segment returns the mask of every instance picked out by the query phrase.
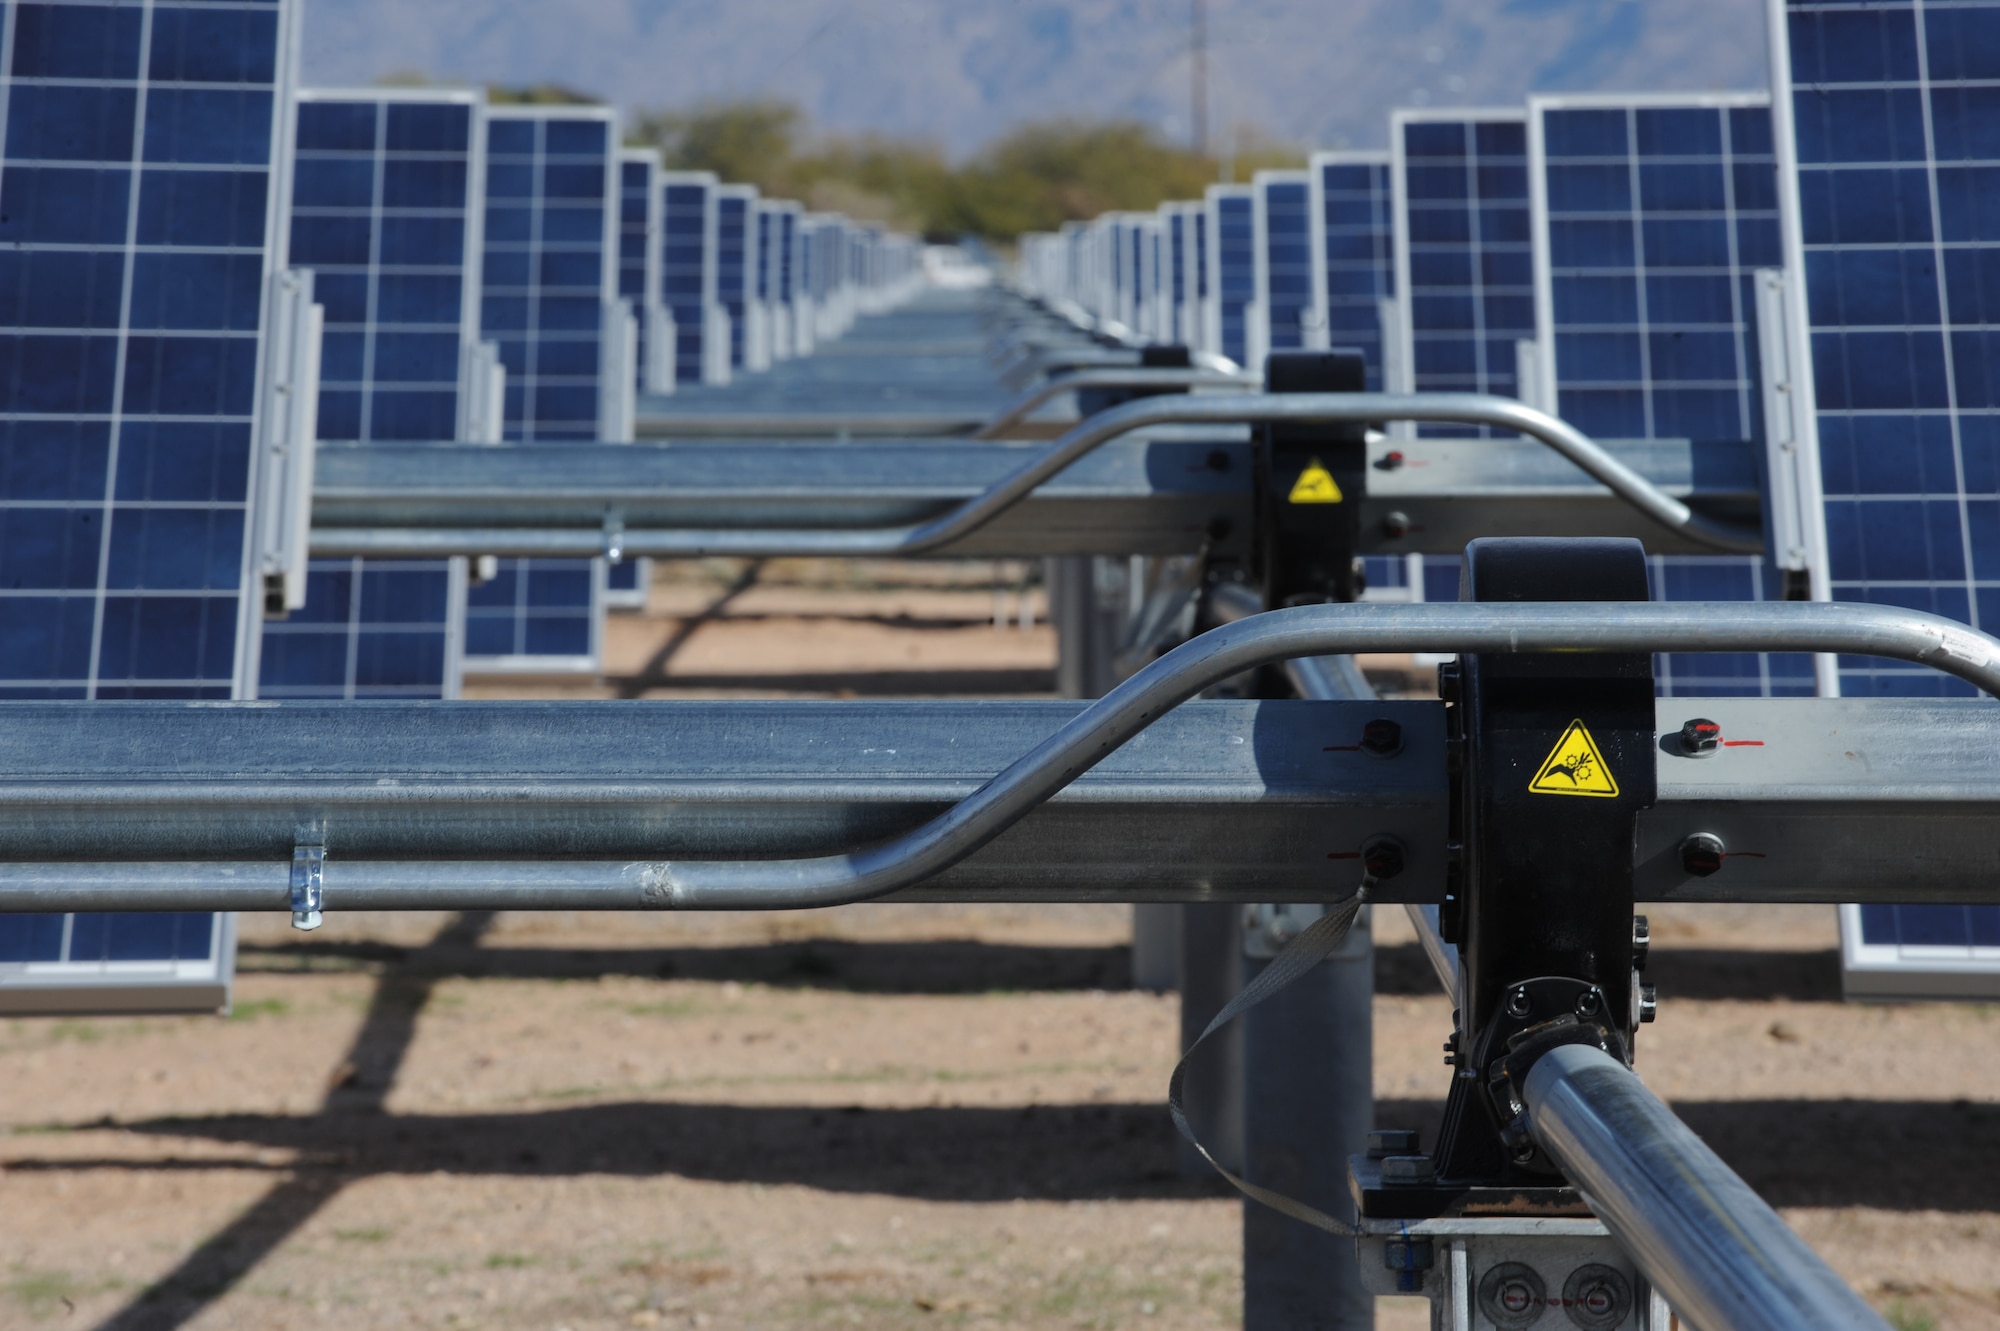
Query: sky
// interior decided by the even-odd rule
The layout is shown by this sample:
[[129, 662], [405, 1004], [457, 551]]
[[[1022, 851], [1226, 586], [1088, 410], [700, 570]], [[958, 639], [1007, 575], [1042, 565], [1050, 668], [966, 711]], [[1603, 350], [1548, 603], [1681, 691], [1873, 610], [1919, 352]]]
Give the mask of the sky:
[[[823, 129], [929, 139], [960, 157], [1020, 123], [1054, 116], [1141, 118], [1179, 142], [1192, 139], [1192, 0], [492, 0], [306, 0], [303, 66], [308, 86], [350, 86], [412, 71], [446, 83], [560, 83], [634, 111], [751, 97], [795, 101]], [[1766, 87], [1765, 0], [1207, 0], [1210, 129], [1218, 140], [1233, 126], [1303, 148], [1385, 146], [1388, 111], [1400, 105], [1517, 106], [1530, 91], [1754, 90]]]

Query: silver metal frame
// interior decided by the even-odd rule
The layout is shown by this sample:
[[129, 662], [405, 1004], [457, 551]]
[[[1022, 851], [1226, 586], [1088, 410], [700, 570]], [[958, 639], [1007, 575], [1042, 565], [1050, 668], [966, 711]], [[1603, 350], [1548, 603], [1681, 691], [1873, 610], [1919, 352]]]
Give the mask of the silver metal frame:
[[[862, 902], [909, 890], [963, 862], [1178, 705], [1228, 678], [1288, 658], [1399, 651], [1507, 653], [1563, 651], [1830, 651], [1924, 663], [2000, 696], [2000, 641], [1936, 616], [1872, 606], [1808, 603], [1519, 603], [1518, 604], [1318, 605], [1268, 612], [1210, 631], [1171, 651], [1092, 704], [958, 803], [913, 830], [859, 849], [789, 858], [573, 861], [388, 860], [338, 863], [327, 875], [328, 900], [345, 908], [795, 909]], [[284, 865], [50, 862], [10, 865], [0, 877], [0, 911], [269, 908], [278, 904]], [[91, 803], [73, 783], [30, 799], [65, 809]], [[87, 836], [73, 853], [92, 854], [96, 844]], [[311, 822], [309, 797], [300, 815]]]
[[885, 528], [818, 530], [731, 528], [592, 531], [419, 530], [390, 528], [323, 528], [314, 537], [315, 553], [427, 555], [504, 550], [547, 557], [588, 557], [607, 553], [614, 543], [623, 557], [808, 556], [910, 557], [934, 552], [979, 530], [1079, 459], [1115, 438], [1153, 426], [1287, 422], [1362, 423], [1398, 420], [1486, 425], [1517, 432], [1549, 446], [1659, 526], [1694, 543], [1730, 553], [1761, 552], [1761, 533], [1706, 517], [1664, 491], [1569, 425], [1512, 399], [1480, 394], [1216, 394], [1146, 398], [1109, 409], [1081, 422], [1030, 463], [939, 517], [911, 525]]

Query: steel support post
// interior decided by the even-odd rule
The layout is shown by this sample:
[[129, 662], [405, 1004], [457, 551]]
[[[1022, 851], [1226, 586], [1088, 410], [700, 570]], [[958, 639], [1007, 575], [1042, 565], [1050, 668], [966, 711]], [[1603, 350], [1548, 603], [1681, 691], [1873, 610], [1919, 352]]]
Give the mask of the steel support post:
[[[1245, 1178], [1305, 1201], [1339, 1220], [1352, 1221], [1356, 1211], [1347, 1186], [1347, 1157], [1365, 1151], [1372, 1118], [1372, 943], [1365, 911], [1341, 947], [1312, 971], [1244, 1015], [1243, 1057], [1246, 1075], [1243, 1140]], [[1374, 1297], [1361, 1282], [1354, 1240], [1323, 1232], [1247, 1199], [1243, 1202], [1244, 1324], [1246, 1331], [1363, 1331], [1374, 1326]], [[1317, 905], [1247, 907], [1251, 922], [1244, 932], [1244, 983], [1253, 979], [1288, 940], [1322, 912]]]
[[[1171, 911], [1178, 915], [1180, 930], [1180, 1048], [1185, 1051], [1195, 1043], [1217, 1012], [1239, 992], [1243, 984], [1242, 907], [1233, 903], [1202, 903], [1177, 906], [1137, 907], [1142, 911]], [[1196, 1053], [1186, 1084], [1186, 1108], [1214, 1159], [1232, 1172], [1242, 1173], [1244, 1161], [1244, 1045], [1240, 1024], [1218, 1032]], [[1212, 1171], [1190, 1142], [1179, 1141], [1179, 1170], [1184, 1177], [1208, 1177]]]
[[[1346, 1185], [1346, 1159], [1364, 1149], [1372, 1120], [1372, 944], [1364, 915], [1340, 949], [1317, 968], [1244, 1015], [1244, 1176], [1251, 1182], [1303, 1200], [1340, 1219], [1355, 1213]], [[1355, 600], [1360, 497], [1366, 492], [1366, 437], [1360, 424], [1262, 426], [1257, 436], [1258, 572], [1265, 606]], [[1353, 1244], [1248, 1200], [1243, 1203], [1244, 1331], [1363, 1331], [1374, 1326], [1373, 1297], [1362, 1285]], [[1365, 364], [1357, 352], [1274, 353], [1266, 363], [1267, 394], [1358, 393], [1365, 387]], [[1252, 980], [1287, 942], [1322, 912], [1318, 906], [1262, 905], [1245, 910], [1243, 980]], [[1267, 671], [1265, 678], [1276, 691], [1358, 700], [1373, 698], [1358, 670], [1322, 669], [1303, 678]], [[1313, 477], [1327, 478], [1306, 503], [1301, 488]]]

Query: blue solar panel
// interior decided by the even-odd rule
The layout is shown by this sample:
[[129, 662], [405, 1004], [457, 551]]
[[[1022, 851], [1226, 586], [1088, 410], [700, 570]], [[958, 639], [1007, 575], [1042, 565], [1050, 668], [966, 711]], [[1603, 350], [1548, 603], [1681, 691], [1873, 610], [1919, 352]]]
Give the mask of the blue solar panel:
[[469, 672], [498, 673], [595, 672], [601, 660], [605, 569], [604, 561], [522, 559], [498, 560], [496, 576], [469, 590], [466, 600], [464, 648]]
[[637, 339], [634, 358], [636, 392], [671, 393], [675, 382], [671, 366], [677, 352], [673, 346], [654, 347], [654, 340], [666, 333], [669, 315], [662, 296], [663, 229], [662, 204], [658, 182], [661, 161], [656, 150], [627, 148], [620, 153], [619, 180], [618, 294], [632, 312]]
[[1208, 271], [1211, 294], [1206, 342], [1213, 349], [1241, 365], [1249, 366], [1250, 345], [1248, 323], [1249, 307], [1256, 297], [1254, 200], [1249, 186], [1210, 186], [1207, 191], [1210, 243], [1208, 257]]
[[616, 179], [612, 168], [617, 132], [614, 113], [601, 107], [505, 107], [489, 111], [481, 330], [498, 342], [507, 372], [505, 438], [513, 442], [594, 441], [604, 438], [607, 306], [616, 290]]
[[[606, 437], [613, 392], [624, 392], [624, 364], [611, 333], [611, 317], [625, 317], [617, 296], [618, 177], [616, 115], [606, 107], [506, 106], [488, 112], [482, 330], [498, 343], [507, 374], [504, 439], [527, 442], [593, 441]], [[598, 668], [605, 577], [601, 564], [588, 561], [501, 560], [496, 576], [468, 589], [464, 645], [467, 672], [590, 672]]]
[[1171, 340], [1185, 345], [1192, 343], [1187, 320], [1190, 293], [1186, 266], [1191, 241], [1187, 211], [1178, 205], [1168, 204], [1162, 210], [1164, 237], [1162, 296], [1167, 306]]
[[[1779, 263], [1778, 221], [1768, 99], [1758, 94], [1681, 97], [1551, 96], [1529, 100], [1539, 307], [1545, 353], [1537, 361], [1547, 381], [1526, 393], [1587, 433], [1606, 439], [1685, 439], [1697, 446], [1764, 447], [1765, 431], [1757, 318], [1756, 273]], [[1810, 657], [1745, 654], [1665, 654], [1656, 661], [1659, 688], [1671, 696], [1811, 696], [1817, 689]], [[1667, 600], [1781, 600], [1784, 580], [1758, 558], [1666, 555], [1651, 560], [1655, 598]]]
[[[286, 245], [278, 227], [273, 146], [287, 130], [295, 8], [291, 3], [0, 5], [5, 136], [0, 173], [0, 537], [0, 699], [228, 698], [245, 695], [255, 664], [261, 588], [245, 571], [252, 568], [250, 484], [260, 420], [260, 344]], [[0, 938], [0, 1007], [15, 1011], [91, 1007], [217, 1007], [226, 1002], [231, 953], [228, 916], [7, 916]]]
[[[2000, 4], [1921, 5], [1885, 2], [1866, 8], [1792, 5], [1778, 45], [1789, 49], [1794, 139], [1780, 145], [1796, 165], [1797, 255], [1790, 267], [1803, 270], [1811, 353], [1813, 417], [1823, 494], [1824, 591], [1833, 598], [1913, 607], [1991, 629], [2000, 614], [2000, 377], [1992, 372], [2000, 307], [2000, 174], [1991, 81], [2000, 78]], [[1847, 695], [1966, 695], [1970, 687], [1927, 670], [1863, 657], [1838, 662], [1838, 690]]]
[[[379, 447], [462, 439], [472, 422], [465, 399], [469, 355], [476, 341], [480, 294], [475, 277], [484, 118], [480, 93], [419, 91], [301, 93], [297, 117], [289, 226], [292, 262], [315, 272], [315, 295], [326, 313], [317, 432], [325, 444]], [[451, 698], [460, 690], [464, 562], [333, 560], [309, 564], [306, 605], [265, 626], [257, 694], [265, 698]]]
[[267, 699], [439, 699], [457, 697], [463, 670], [462, 626], [465, 615], [466, 577], [465, 560], [314, 560], [309, 566], [307, 606], [266, 627], [258, 696]]
[[1317, 299], [1318, 266], [1314, 259], [1310, 177], [1306, 171], [1259, 171], [1252, 182], [1255, 193], [1257, 310], [1249, 368], [1261, 369], [1261, 352], [1325, 348], [1325, 328]]
[[1327, 345], [1360, 349], [1366, 362], [1366, 380], [1369, 391], [1384, 391], [1384, 342], [1382, 302], [1395, 294], [1394, 210], [1389, 153], [1329, 152], [1312, 156], [1310, 169], [1323, 276], [1322, 318], [1327, 329]]
[[757, 267], [755, 187], [730, 185], [717, 187], [717, 242], [716, 253], [718, 298], [730, 318], [730, 364], [733, 369], [753, 371], [762, 368], [755, 355], [757, 350], [750, 326], [756, 301]]
[[[1806, 326], [1810, 373], [1797, 373], [1798, 434], [1820, 492], [1809, 513], [1815, 595], [1922, 609], [1993, 631], [2000, 621], [2000, 392], [1993, 328], [2000, 316], [2000, 144], [1996, 144], [1996, 81], [2000, 81], [2000, 4], [1885, 0], [1866, 6], [1774, 2], [1772, 52], [1786, 225], [1786, 269], [1805, 278], [1790, 292], [1792, 317]], [[2000, 978], [2000, 924], [1990, 907], [1844, 906], [1843, 955], [1849, 993], [1887, 997], [1993, 993]], [[1867, 658], [1841, 657], [1829, 683], [1848, 696], [1965, 696], [1970, 687], [1929, 670]]]
[[[663, 172], [661, 178], [663, 244], [661, 276], [663, 297], [673, 316], [677, 339], [676, 377], [686, 383], [727, 383], [729, 367], [728, 328], [719, 326], [723, 316], [717, 296], [717, 180], [709, 173]], [[726, 345], [711, 348], [711, 338]]]
[[[1516, 111], [1403, 111], [1393, 114], [1391, 134], [1395, 171], [1397, 289], [1405, 294], [1399, 333], [1404, 351], [1392, 359], [1405, 391], [1484, 392], [1517, 397], [1518, 344], [1536, 338], [1525, 115]], [[1419, 433], [1450, 438], [1483, 432], [1462, 426], [1425, 426]]]

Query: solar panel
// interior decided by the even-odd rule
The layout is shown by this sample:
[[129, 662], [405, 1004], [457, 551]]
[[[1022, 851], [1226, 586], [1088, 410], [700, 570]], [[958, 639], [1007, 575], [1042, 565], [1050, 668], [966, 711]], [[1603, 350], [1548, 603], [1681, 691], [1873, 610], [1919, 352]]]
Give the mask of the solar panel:
[[632, 310], [637, 332], [635, 390], [664, 395], [675, 389], [675, 342], [671, 313], [662, 296], [663, 226], [662, 201], [658, 183], [661, 162], [657, 150], [626, 148], [619, 153], [618, 294]]
[[[1989, 629], [2000, 622], [2000, 379], [1992, 371], [2000, 306], [2000, 146], [1995, 143], [1995, 81], [2000, 79], [2000, 5], [1985, 3], [1780, 4], [1773, 1], [1771, 45], [1786, 268], [1785, 305], [1797, 335], [1788, 341], [1804, 532], [1815, 596], [1917, 608]], [[1847, 907], [1842, 912], [1846, 991], [1855, 997], [2000, 995], [2000, 943], [1989, 907]], [[1850, 696], [1961, 696], [1970, 688], [1928, 670], [1845, 656], [1821, 666], [1827, 690]]]
[[706, 172], [661, 172], [660, 179], [663, 236], [661, 277], [663, 298], [672, 315], [677, 340], [676, 377], [681, 382], [726, 385], [730, 377], [731, 320], [719, 298], [717, 280], [718, 217], [716, 177]]
[[1318, 260], [1314, 253], [1310, 176], [1304, 170], [1258, 171], [1253, 178], [1255, 231], [1255, 306], [1250, 318], [1250, 346], [1247, 367], [1260, 372], [1270, 351], [1325, 349], [1326, 330], [1317, 293], [1321, 283]]
[[[1395, 197], [1395, 290], [1404, 293], [1397, 333], [1401, 352], [1386, 359], [1401, 378], [1396, 391], [1483, 392], [1516, 397], [1519, 345], [1535, 338], [1525, 113], [1518, 110], [1402, 110], [1392, 114], [1391, 135]], [[1421, 433], [1445, 438], [1488, 433], [1472, 426], [1421, 426]]]
[[1186, 285], [1188, 303], [1184, 326], [1184, 334], [1189, 344], [1219, 354], [1219, 345], [1210, 336], [1210, 318], [1208, 312], [1212, 295], [1209, 266], [1209, 238], [1211, 234], [1209, 213], [1205, 204], [1185, 204], [1188, 230], [1183, 281]]
[[1320, 243], [1320, 321], [1327, 330], [1327, 345], [1359, 349], [1365, 358], [1368, 391], [1385, 391], [1383, 302], [1395, 298], [1394, 215], [1390, 155], [1385, 152], [1345, 151], [1314, 153], [1309, 165], [1312, 216]]
[[1253, 190], [1244, 185], [1214, 185], [1206, 190], [1208, 247], [1207, 267], [1210, 296], [1207, 308], [1208, 324], [1204, 340], [1207, 347], [1243, 366], [1250, 365], [1250, 307], [1255, 299], [1255, 224]]
[[[1595, 438], [1690, 440], [1700, 467], [1757, 466], [1766, 436], [1757, 318], [1759, 272], [1778, 265], [1778, 223], [1768, 97], [1762, 94], [1533, 97], [1529, 104], [1537, 308], [1542, 329], [1541, 354], [1532, 359], [1543, 381], [1522, 392]], [[1807, 655], [1664, 654], [1655, 661], [1660, 691], [1669, 696], [1810, 696], [1816, 691], [1812, 661]], [[1784, 598], [1783, 576], [1756, 557], [1656, 556], [1650, 562], [1656, 600], [1755, 600]]]
[[[614, 168], [617, 145], [616, 113], [604, 107], [535, 105], [493, 107], [488, 115], [481, 329], [498, 343], [507, 372], [504, 438], [510, 442], [629, 440], [635, 369], [631, 352], [631, 317], [617, 295], [619, 180]], [[502, 559], [494, 576], [467, 590], [464, 647], [467, 674], [551, 674], [596, 672], [600, 662], [605, 571], [600, 561]]]
[[[473, 91], [394, 91], [308, 91], [299, 93], [288, 226], [292, 261], [315, 272], [315, 295], [325, 310], [317, 431], [324, 445], [376, 447], [470, 438], [479, 295], [477, 279], [484, 98]], [[371, 561], [344, 559], [310, 563], [304, 605], [265, 625], [257, 695], [269, 699], [453, 698], [460, 694], [465, 573], [463, 560]]]
[[[652, 149], [626, 148], [619, 153], [618, 294], [631, 311], [634, 333], [635, 391], [667, 395], [674, 391], [677, 342], [670, 313], [662, 298], [662, 229], [659, 153]], [[612, 563], [606, 572], [605, 603], [609, 610], [636, 611], [645, 608], [651, 577], [651, 561], [642, 559]]]
[[[297, 10], [291, 2], [6, 6], [0, 23], [0, 91], [6, 121], [0, 177], [0, 519], [0, 699], [230, 698], [246, 695], [255, 671], [261, 602], [258, 494], [261, 454], [276, 423], [274, 375], [282, 368], [262, 338], [287, 308], [284, 242], [279, 144], [288, 136]], [[0, 1011], [214, 1010], [227, 1004], [234, 958], [230, 916], [97, 915], [0, 917]]]
[[717, 267], [717, 295], [730, 319], [730, 364], [732, 369], [758, 372], [768, 368], [763, 345], [761, 304], [757, 298], [756, 190], [753, 186], [725, 185], [716, 189], [718, 214]]

